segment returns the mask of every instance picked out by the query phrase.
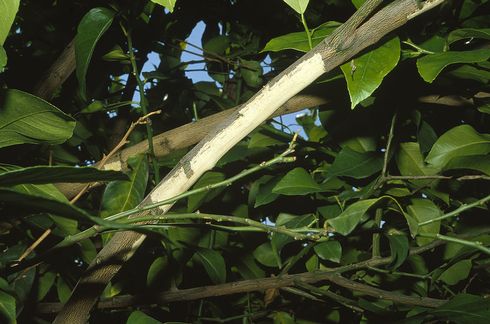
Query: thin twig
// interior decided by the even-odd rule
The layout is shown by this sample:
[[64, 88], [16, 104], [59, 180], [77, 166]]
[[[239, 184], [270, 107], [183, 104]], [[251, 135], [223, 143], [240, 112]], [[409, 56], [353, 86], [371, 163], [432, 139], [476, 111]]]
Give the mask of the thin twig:
[[488, 255], [490, 255], [490, 249], [483, 245], [483, 243], [479, 241], [471, 241], [458, 238], [440, 234], [421, 233], [417, 235], [421, 237], [433, 238], [453, 243], [455, 243], [470, 247], [476, 249], [480, 250]]

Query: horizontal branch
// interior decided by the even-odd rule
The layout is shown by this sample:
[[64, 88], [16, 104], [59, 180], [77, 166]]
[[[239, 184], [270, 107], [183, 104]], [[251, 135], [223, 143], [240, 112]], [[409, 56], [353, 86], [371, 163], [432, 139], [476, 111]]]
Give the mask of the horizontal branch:
[[[373, 267], [377, 267], [391, 263], [392, 257], [376, 257], [368, 260], [353, 264], [339, 267], [327, 270], [319, 270], [305, 273], [281, 275], [277, 277], [273, 277], [240, 281], [211, 286], [206, 286], [180, 290], [168, 291], [152, 295], [148, 294], [137, 295], [133, 296], [129, 295], [118, 296], [108, 299], [99, 301], [96, 307], [100, 309], [111, 309], [132, 307], [140, 305], [162, 305], [171, 302], [177, 302], [242, 293], [285, 287], [294, 286], [299, 282], [304, 283], [313, 283], [323, 281], [329, 281], [348, 289], [361, 291], [367, 288], [356, 285], [353, 285], [351, 281], [347, 279], [343, 280], [339, 275], [346, 272]], [[440, 305], [445, 301], [431, 298], [428, 303], [427, 300], [416, 297], [404, 296], [397, 299], [404, 303], [410, 302], [411, 305], [415, 305], [416, 300], [427, 302], [426, 307], [435, 307]], [[37, 308], [37, 313], [57, 313], [63, 308], [63, 303], [40, 303]], [[446, 243], [439, 239], [421, 247], [410, 249], [410, 255], [417, 255], [433, 249]], [[383, 291], [383, 294], [376, 290], [376, 297], [385, 298], [393, 300], [393, 293]], [[375, 290], [369, 290], [366, 294], [373, 292]]]

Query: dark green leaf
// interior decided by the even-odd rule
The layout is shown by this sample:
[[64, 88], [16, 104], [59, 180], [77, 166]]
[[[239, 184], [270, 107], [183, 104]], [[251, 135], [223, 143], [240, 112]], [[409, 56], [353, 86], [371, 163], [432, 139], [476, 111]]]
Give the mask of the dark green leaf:
[[304, 168], [298, 167], [288, 172], [277, 184], [273, 189], [272, 192], [277, 194], [288, 195], [304, 195], [321, 191], [321, 187], [314, 181], [312, 177]]
[[447, 38], [448, 43], [451, 44], [459, 40], [464, 39], [469, 39], [478, 38], [490, 40], [490, 29], [488, 28], [477, 29], [473, 28], [461, 28], [463, 29], [458, 29], [451, 32], [449, 34]]
[[401, 234], [393, 233], [388, 233], [387, 237], [389, 241], [391, 256], [392, 259], [389, 267], [394, 270], [401, 266], [405, 261], [408, 256], [409, 248], [409, 243], [408, 239], [405, 235]]
[[[0, 3], [0, 10], [1, 14], [0, 19], [0, 46], [3, 46], [4, 42], [8, 35], [15, 18], [17, 12], [19, 7], [20, 0], [2, 0]], [[0, 69], [1, 71], [1, 66]]]
[[383, 165], [383, 160], [382, 156], [376, 153], [372, 152], [360, 153], [353, 150], [348, 147], [344, 147], [340, 152], [327, 172], [327, 177], [344, 176], [352, 177], [358, 179], [368, 177], [381, 170]]
[[[411, 233], [412, 237], [414, 237], [418, 234], [424, 233], [429, 234], [438, 234], [440, 229], [440, 221], [434, 222], [420, 227], [416, 224], [426, 221], [431, 220], [438, 217], [442, 215], [441, 211], [431, 200], [425, 199], [419, 199], [415, 198], [417, 199], [412, 199], [412, 204], [407, 207], [407, 212], [409, 216], [413, 220], [412, 224], [409, 219], [409, 226]], [[434, 240], [431, 238], [421, 237], [417, 237], [416, 240], [419, 245], [424, 245], [429, 243]]]
[[490, 317], [490, 301], [485, 297], [467, 294], [458, 294], [448, 302], [431, 312], [434, 315], [441, 319], [459, 324], [487, 324]]
[[263, 84], [262, 75], [262, 68], [259, 61], [249, 61], [241, 59], [241, 67], [240, 72], [243, 79], [247, 85], [253, 88], [256, 88]]
[[71, 137], [75, 126], [75, 121], [67, 115], [54, 106], [40, 98], [19, 90], [10, 89], [4, 90], [0, 96], [0, 148], [18, 144], [36, 144], [40, 143], [55, 144], [59, 144], [64, 142]]
[[0, 319], [2, 319], [6, 321], [6, 323], [16, 323], [16, 302], [15, 298], [11, 295], [1, 290], [0, 291]]
[[239, 264], [237, 264], [237, 269], [242, 277], [246, 280], [249, 279], [254, 279], [261, 278], [265, 277], [265, 273], [257, 264], [254, 259], [252, 255], [248, 254], [244, 257], [239, 258]]
[[30, 207], [29, 211], [32, 213], [46, 212], [65, 217], [77, 220], [81, 220], [88, 221], [94, 219], [94, 218], [81, 209], [68, 203], [60, 202], [62, 201], [46, 198], [38, 195], [23, 193], [18, 191], [13, 188], [0, 188], [0, 201], [15, 204], [20, 207]]
[[254, 207], [256, 208], [260, 206], [265, 205], [275, 200], [276, 200], [279, 195], [275, 193], [273, 193], [273, 190], [281, 178], [277, 177], [274, 177], [265, 183], [259, 185], [258, 191], [255, 200]]
[[469, 274], [472, 267], [472, 260], [463, 260], [454, 264], [444, 271], [440, 276], [438, 280], [442, 281], [449, 285], [454, 285], [463, 280], [467, 278]]
[[167, 267], [169, 263], [168, 257], [165, 254], [164, 256], [158, 257], [154, 260], [149, 269], [147, 275], [147, 286], [150, 287], [155, 287], [155, 284], [157, 284], [160, 277], [164, 271]]
[[106, 217], [135, 207], [143, 200], [147, 185], [148, 179], [148, 163], [146, 155], [141, 154], [128, 158], [128, 165], [131, 170], [129, 173], [129, 181], [120, 180], [109, 183], [104, 192], [101, 205], [101, 216], [105, 218]]
[[163, 323], [151, 317], [140, 311], [133, 311], [127, 320], [126, 324], [161, 324]]
[[486, 154], [490, 152], [490, 134], [479, 134], [474, 128], [469, 125], [460, 125], [449, 130], [440, 137], [433, 146], [426, 159], [427, 162], [437, 168], [443, 168], [452, 158], [464, 156]]
[[490, 50], [486, 49], [477, 49], [479, 50], [465, 51], [450, 51], [441, 53], [429, 54], [417, 60], [417, 66], [419, 73], [426, 82], [432, 83], [434, 80], [444, 68], [452, 64], [461, 63], [475, 63], [487, 61], [490, 57]]
[[384, 78], [397, 64], [400, 57], [400, 41], [398, 37], [395, 37], [385, 43], [377, 48], [370, 51], [346, 63], [341, 66], [342, 71], [346, 80], [351, 102], [352, 109], [362, 101], [370, 96], [381, 84]]
[[83, 17], [78, 26], [77, 30], [77, 34], [75, 38], [76, 68], [76, 73], [82, 97], [86, 97], [86, 74], [96, 45], [99, 40], [112, 23], [115, 13], [113, 10], [106, 8], [99, 7], [92, 9]]
[[453, 70], [449, 71], [449, 75], [459, 78], [464, 79], [474, 80], [483, 83], [487, 83], [490, 79], [490, 72], [470, 65], [463, 65]]
[[276, 267], [280, 266], [279, 258], [278, 254], [274, 250], [270, 242], [265, 242], [257, 247], [254, 251], [253, 254], [254, 258], [260, 263], [266, 266], [271, 267]]
[[[209, 190], [205, 190], [202, 192], [193, 195], [188, 198], [187, 209], [191, 212], [199, 208], [203, 203], [211, 200], [220, 194], [224, 189], [223, 187]], [[192, 188], [195, 189], [202, 188], [225, 180], [225, 175], [220, 172], [209, 171], [204, 174], [196, 183]]]
[[342, 255], [342, 248], [341, 244], [337, 241], [325, 241], [327, 242], [322, 242], [315, 245], [314, 248], [315, 253], [322, 259], [334, 262], [339, 263]]
[[[305, 227], [312, 223], [314, 219], [313, 215], [304, 215], [300, 216], [283, 213], [279, 214], [276, 222], [276, 226], [286, 227], [291, 229]], [[271, 242], [272, 246], [278, 254], [279, 254], [284, 246], [291, 242], [295, 239], [285, 234], [275, 233], [272, 237]]]
[[200, 260], [212, 282], [216, 284], [221, 284], [226, 282], [226, 268], [225, 261], [221, 254], [216, 251], [209, 249], [201, 248], [197, 248], [196, 254]]
[[368, 199], [356, 202], [348, 207], [338, 216], [334, 218], [327, 220], [327, 223], [332, 227], [334, 231], [340, 234], [345, 236], [352, 232], [357, 225], [360, 221], [362, 217], [368, 210], [372, 206], [377, 202], [384, 198], [379, 198], [375, 199]]
[[56, 278], [56, 273], [49, 271], [44, 273], [39, 277], [38, 281], [37, 301], [41, 301], [47, 294], [50, 290], [54, 283]]
[[104, 171], [91, 167], [76, 167], [54, 166], [36, 166], [34, 167], [28, 167], [5, 172], [0, 172], [0, 186], [7, 186], [19, 184], [41, 184], [63, 182], [72, 182], [77, 183], [84, 182], [105, 181], [127, 179], [127, 176], [120, 172], [114, 171]]
[[58, 277], [56, 284], [56, 286], [58, 298], [61, 303], [65, 303], [69, 298], [71, 294], [71, 289], [66, 282], [62, 277]]
[[479, 171], [487, 175], [490, 175], [490, 155], [472, 155], [470, 156], [462, 156], [453, 158], [448, 162], [444, 168], [444, 170], [460, 169], [464, 169], [473, 170]]
[[2, 72], [4, 68], [7, 64], [7, 55], [4, 48], [0, 44], [0, 73]]

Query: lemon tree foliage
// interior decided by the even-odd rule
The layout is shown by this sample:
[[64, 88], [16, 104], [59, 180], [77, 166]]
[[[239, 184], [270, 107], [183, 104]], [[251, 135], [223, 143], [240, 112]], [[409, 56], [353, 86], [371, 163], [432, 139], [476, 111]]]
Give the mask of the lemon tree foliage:
[[[336, 30], [364, 1], [316, 0], [98, 1], [0, 1], [0, 304], [0, 323], [52, 322], [84, 271], [115, 231], [138, 231], [147, 234], [147, 240], [109, 284], [89, 319], [93, 323], [243, 322], [326, 323], [406, 322], [411, 323], [487, 323], [489, 317], [490, 263], [490, 25], [488, 0], [445, 1], [442, 5], [417, 17], [314, 82], [302, 93], [321, 98], [322, 105], [302, 103], [309, 110], [270, 120], [248, 135], [182, 195], [164, 204], [174, 204], [165, 216], [156, 207], [143, 212], [146, 225], [130, 217], [159, 181], [177, 165], [192, 177], [192, 169], [179, 159], [214, 127], [202, 122], [215, 121], [224, 111], [243, 104], [274, 77]], [[293, 146], [283, 163], [268, 163]], [[42, 95], [36, 89], [53, 81], [51, 93]], [[137, 125], [130, 124], [149, 112], [154, 114]], [[74, 52], [63, 52], [73, 38]]]

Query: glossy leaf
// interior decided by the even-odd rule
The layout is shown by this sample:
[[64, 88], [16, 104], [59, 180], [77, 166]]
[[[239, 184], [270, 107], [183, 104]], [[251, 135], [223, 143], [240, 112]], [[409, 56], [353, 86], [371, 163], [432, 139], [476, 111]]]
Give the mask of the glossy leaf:
[[465, 169], [470, 170], [475, 170], [490, 176], [490, 155], [472, 155], [470, 156], [466, 156], [456, 157], [450, 160], [443, 170]]
[[67, 115], [54, 106], [40, 98], [19, 90], [10, 89], [2, 92], [0, 96], [1, 107], [0, 108], [0, 148], [18, 144], [37, 144], [41, 143], [52, 144], [59, 144], [64, 142], [72, 136], [75, 125], [75, 121]]
[[[407, 208], [407, 214], [413, 219], [413, 223], [409, 222], [409, 226], [411, 233], [412, 237], [414, 237], [418, 234], [438, 234], [440, 230], [440, 221], [435, 222], [419, 227], [418, 223], [434, 219], [442, 215], [441, 210], [431, 200], [425, 199], [417, 199], [412, 199], [411, 204]], [[428, 244], [434, 240], [432, 238], [422, 237], [417, 237], [416, 240], [417, 244], [422, 245]]]
[[332, 227], [334, 231], [340, 234], [345, 236], [352, 232], [356, 226], [357, 226], [361, 219], [368, 210], [371, 207], [377, 202], [384, 198], [378, 198], [376, 199], [368, 199], [356, 202], [349, 206], [338, 216], [327, 220], [327, 223]]
[[383, 161], [382, 155], [372, 152], [361, 153], [353, 150], [348, 147], [344, 147], [337, 156], [331, 166], [327, 171], [327, 177], [346, 176], [358, 179], [364, 178], [374, 174], [382, 169]]
[[11, 188], [0, 188], [0, 201], [7, 203], [20, 204], [24, 207], [30, 207], [30, 211], [33, 213], [46, 212], [65, 217], [78, 220], [83, 220], [87, 221], [93, 218], [90, 215], [81, 209], [68, 203], [64, 203], [60, 201], [43, 197], [38, 195], [23, 193]]
[[271, 243], [269, 242], [265, 242], [257, 247], [254, 251], [253, 254], [254, 258], [260, 263], [266, 266], [271, 267], [276, 267], [280, 266], [279, 261], [278, 262], [279, 257], [272, 247]]
[[146, 155], [141, 154], [128, 158], [128, 165], [131, 170], [128, 175], [130, 180], [120, 180], [109, 183], [106, 188], [103, 194], [101, 208], [101, 216], [106, 217], [135, 207], [143, 200], [148, 181], [148, 163]]
[[173, 12], [175, 5], [177, 0], [150, 0], [153, 2], [161, 5], [168, 9], [171, 12]]
[[[4, 42], [8, 35], [15, 18], [17, 12], [19, 7], [20, 0], [0, 0], [0, 13], [1, 11], [0, 20], [0, 46], [3, 46]], [[1, 64], [0, 69], [1, 71]]]
[[127, 179], [127, 176], [120, 172], [114, 171], [104, 171], [91, 167], [84, 167], [46, 166], [37, 166], [33, 167], [22, 168], [4, 172], [0, 171], [0, 186], [7, 186], [21, 184], [44, 184], [61, 182], [72, 183], [118, 180], [123, 180]]
[[163, 323], [147, 315], [141, 311], [137, 310], [132, 312], [126, 322], [126, 324], [163, 324]]
[[477, 49], [479, 50], [465, 51], [450, 51], [441, 53], [429, 54], [417, 60], [417, 66], [419, 73], [426, 82], [432, 83], [444, 68], [450, 65], [458, 63], [475, 63], [487, 61], [490, 57], [490, 49]]
[[472, 267], [472, 263], [471, 260], [462, 260], [452, 265], [442, 273], [438, 279], [449, 285], [455, 285], [459, 282], [467, 278], [469, 274]]
[[305, 169], [298, 167], [288, 172], [277, 184], [273, 189], [272, 192], [277, 194], [288, 195], [304, 195], [313, 193], [321, 191], [321, 187], [314, 181], [312, 177]]
[[400, 148], [396, 157], [397, 166], [402, 176], [432, 175], [436, 174], [439, 170], [429, 165], [425, 164], [422, 154], [421, 155], [419, 144], [415, 142], [400, 143]]
[[405, 261], [408, 256], [409, 250], [409, 243], [408, 239], [405, 235], [396, 233], [389, 233], [385, 236], [388, 238], [390, 248], [391, 262], [389, 267], [394, 270], [400, 267]]
[[370, 51], [346, 63], [341, 66], [342, 71], [346, 80], [351, 102], [351, 108], [353, 109], [362, 101], [370, 96], [381, 84], [384, 78], [398, 63], [400, 56], [400, 40], [396, 36], [377, 48]]
[[113, 10], [106, 8], [99, 7], [92, 9], [83, 17], [78, 26], [77, 30], [77, 34], [75, 38], [76, 68], [76, 73], [82, 97], [86, 97], [86, 76], [88, 69], [96, 44], [112, 23], [115, 13]]
[[479, 134], [474, 128], [469, 125], [460, 125], [451, 129], [439, 137], [439, 138], [433, 146], [426, 159], [426, 161], [435, 167], [439, 168], [443, 168], [452, 158], [473, 155], [486, 154], [490, 152], [490, 134]]
[[322, 242], [315, 245], [314, 248], [315, 253], [322, 259], [325, 260], [331, 261], [337, 263], [339, 263], [342, 255], [342, 248], [341, 244], [337, 241], [325, 241], [327, 242]]
[[[263, 52], [267, 51], [274, 52], [283, 50], [288, 49], [296, 50], [302, 52], [306, 52], [310, 50], [310, 49], [306, 32], [297, 32], [284, 35], [271, 39], [266, 45], [262, 51]], [[316, 28], [311, 31], [312, 45], [315, 46], [318, 44], [334, 31], [341, 23], [331, 21], [323, 24]]]
[[467, 294], [458, 294], [449, 301], [435, 310], [431, 311], [431, 314], [436, 316], [441, 319], [459, 324], [487, 324], [490, 317], [490, 302], [486, 297]]
[[478, 38], [483, 39], [490, 40], [490, 28], [484, 28], [480, 29], [472, 28], [461, 28], [463, 29], [458, 29], [451, 32], [449, 34], [447, 38], [447, 43], [451, 44], [459, 40], [465, 39], [469, 39]]
[[[190, 212], [195, 210], [199, 208], [203, 203], [211, 200], [220, 194], [224, 189], [223, 187], [209, 190], [205, 190], [202, 192], [193, 195], [188, 198], [188, 202], [187, 207]], [[220, 172], [209, 171], [204, 174], [196, 183], [192, 188], [195, 189], [202, 188], [225, 180], [225, 175]]]
[[[300, 216], [282, 213], [277, 216], [276, 226], [286, 227], [291, 229], [305, 227], [312, 223], [314, 219], [313, 215], [304, 215]], [[276, 233], [272, 237], [271, 242], [272, 246], [278, 254], [279, 254], [284, 246], [289, 243], [294, 241], [294, 238], [291, 237], [284, 234]]]
[[213, 283], [217, 284], [221, 284], [226, 282], [226, 268], [225, 261], [221, 254], [214, 250], [202, 248], [197, 248], [196, 254], [207, 273]]
[[156, 283], [157, 284], [158, 284], [158, 280], [162, 275], [162, 274], [167, 267], [168, 267], [169, 263], [168, 257], [165, 254], [164, 256], [158, 257], [155, 259], [148, 270], [146, 283], [147, 282], [147, 287], [154, 287]]
[[4, 68], [7, 64], [7, 55], [5, 51], [5, 50], [1, 44], [0, 47], [0, 73], [2, 72]]
[[278, 177], [273, 177], [265, 183], [259, 185], [258, 191], [255, 200], [254, 207], [256, 208], [270, 203], [277, 199], [278, 195], [279, 194], [273, 192], [274, 187], [275, 187], [280, 180], [282, 178]]
[[0, 318], [2, 318], [8, 322], [6, 323], [17, 323], [16, 320], [16, 298], [11, 295], [1, 290], [0, 291]]
[[306, 10], [309, 3], [309, 0], [282, 0], [286, 3], [292, 8], [299, 14], [303, 14]]

